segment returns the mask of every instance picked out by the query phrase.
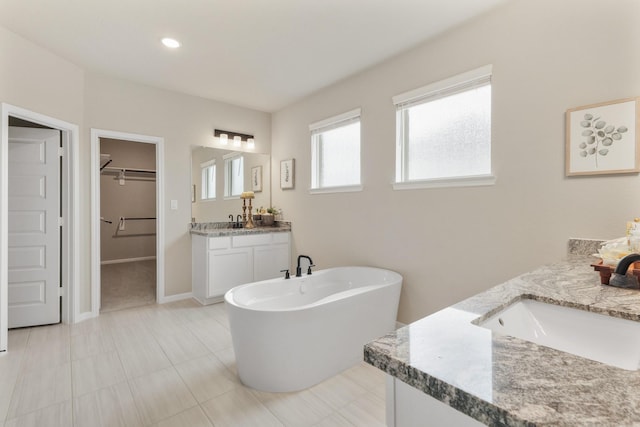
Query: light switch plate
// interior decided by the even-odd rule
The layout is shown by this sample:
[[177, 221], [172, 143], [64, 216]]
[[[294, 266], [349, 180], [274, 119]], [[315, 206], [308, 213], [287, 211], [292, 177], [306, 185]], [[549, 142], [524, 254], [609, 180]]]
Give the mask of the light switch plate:
[[171, 210], [177, 210], [178, 208], [178, 201], [176, 200], [171, 200]]

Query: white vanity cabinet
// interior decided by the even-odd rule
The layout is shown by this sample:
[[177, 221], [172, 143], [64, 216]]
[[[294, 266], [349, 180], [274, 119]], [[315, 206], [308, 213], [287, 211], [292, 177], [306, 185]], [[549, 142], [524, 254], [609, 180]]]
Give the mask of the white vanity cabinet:
[[480, 427], [485, 425], [476, 420], [419, 390], [389, 375], [386, 375], [386, 426], [391, 427], [409, 427], [426, 425], [435, 426]]
[[278, 232], [274, 233], [259, 233], [246, 235], [214, 237], [192, 234], [192, 279], [193, 295], [196, 300], [205, 305], [221, 301], [226, 292], [237, 285], [284, 276], [279, 270], [290, 269], [290, 232]]

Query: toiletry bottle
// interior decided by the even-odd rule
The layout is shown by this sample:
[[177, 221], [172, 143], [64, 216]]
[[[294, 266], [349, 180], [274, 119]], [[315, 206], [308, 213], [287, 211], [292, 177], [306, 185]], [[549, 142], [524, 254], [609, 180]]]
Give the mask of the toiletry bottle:
[[634, 223], [637, 225], [630, 230], [629, 239], [629, 248], [630, 252], [635, 253], [640, 253], [640, 230], [639, 223]]
[[627, 222], [626, 231], [627, 243], [631, 250], [631, 234], [637, 231], [640, 232], [640, 218], [634, 218], [633, 222], [632, 220]]

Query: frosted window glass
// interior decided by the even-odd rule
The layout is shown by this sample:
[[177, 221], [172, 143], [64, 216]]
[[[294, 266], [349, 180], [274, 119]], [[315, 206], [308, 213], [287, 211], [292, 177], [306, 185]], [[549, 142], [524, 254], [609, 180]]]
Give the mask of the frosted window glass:
[[239, 156], [225, 159], [225, 197], [238, 196], [244, 191], [244, 180], [243, 157]]
[[404, 180], [418, 180], [491, 174], [491, 85], [487, 85], [407, 108], [401, 111], [405, 133], [404, 148]]
[[210, 199], [215, 199], [216, 195], [216, 165], [211, 165], [202, 169], [202, 190], [201, 194], [203, 200]]
[[360, 123], [356, 122], [348, 125], [326, 131], [318, 134], [317, 161], [317, 188], [355, 185], [360, 184]]
[[231, 181], [232, 185], [231, 186], [232, 189], [231, 194], [233, 196], [240, 195], [243, 191], [244, 186], [243, 181], [244, 176], [243, 169], [243, 158], [239, 157], [232, 160]]

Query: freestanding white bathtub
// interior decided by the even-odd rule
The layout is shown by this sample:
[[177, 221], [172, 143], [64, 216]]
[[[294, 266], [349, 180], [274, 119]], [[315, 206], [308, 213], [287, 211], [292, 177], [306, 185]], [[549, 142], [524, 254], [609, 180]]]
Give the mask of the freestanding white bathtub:
[[402, 276], [392, 271], [369, 267], [337, 267], [289, 279], [275, 279], [241, 285], [225, 293], [238, 374], [244, 384], [255, 389], [272, 392], [287, 392], [305, 389], [362, 361], [364, 344], [395, 329], [395, 325], [402, 281]]

